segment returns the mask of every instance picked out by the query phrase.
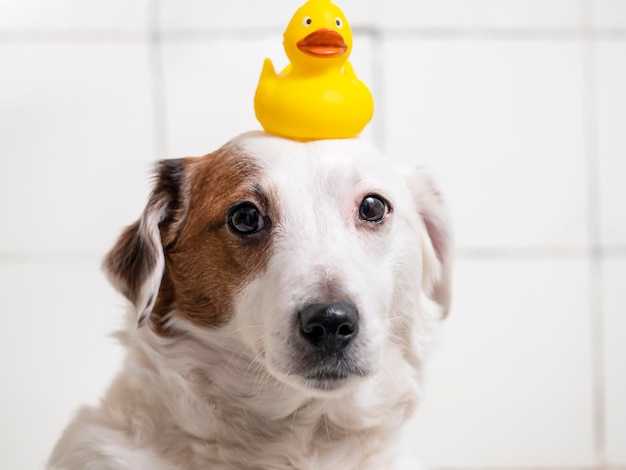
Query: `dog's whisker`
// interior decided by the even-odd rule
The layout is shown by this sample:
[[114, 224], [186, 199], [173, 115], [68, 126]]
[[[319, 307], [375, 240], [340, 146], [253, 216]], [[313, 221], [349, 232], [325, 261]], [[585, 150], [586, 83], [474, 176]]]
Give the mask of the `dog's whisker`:
[[254, 378], [254, 383], [255, 387], [259, 384], [260, 380], [259, 377], [263, 376], [262, 375], [267, 373], [267, 370], [263, 367], [259, 367], [262, 365], [261, 364], [255, 361], [250, 363], [250, 366], [248, 366], [248, 372], [250, 369], [250, 367], [254, 366], [256, 373], [255, 377]]
[[291, 424], [291, 428], [292, 430], [296, 428], [295, 427], [296, 416], [298, 412], [298, 407], [292, 414]]
[[257, 364], [261, 367], [258, 367], [257, 373], [254, 384], [254, 389], [255, 393], [259, 393], [263, 390], [264, 386], [272, 377], [268, 370], [259, 363]]
[[[241, 363], [242, 359], [249, 351], [245, 346], [239, 348], [232, 351], [227, 358], [226, 363], [231, 365], [235, 370], [238, 369], [238, 365]], [[246, 369], [243, 375], [245, 377], [247, 376], [251, 367], [257, 363], [256, 358], [260, 355], [258, 354], [250, 360]], [[235, 360], [234, 358], [237, 353], [238, 356]]]
[[412, 350], [406, 345], [401, 343], [404, 343], [404, 339], [398, 336], [391, 333], [388, 334], [390, 340], [390, 344], [392, 344], [403, 350], [410, 352]]
[[[247, 377], [250, 372], [250, 369], [254, 367], [257, 367], [258, 370], [259, 363], [257, 361], [253, 360], [248, 364], [248, 366], [244, 373], [244, 377]], [[257, 373], [258, 375], [258, 371], [257, 369]]]
[[391, 368], [385, 368], [384, 371], [385, 375], [393, 382], [396, 387], [396, 388], [400, 388], [402, 386], [402, 382], [398, 376], [397, 378], [396, 371], [392, 371]]
[[[256, 387], [258, 379], [259, 373], [262, 372], [269, 373], [264, 365], [260, 359], [265, 353], [265, 350], [260, 350], [250, 361], [244, 373], [244, 377], [248, 377], [251, 368], [256, 368], [257, 375], [254, 382]], [[262, 337], [258, 338], [262, 340]]]
[[227, 358], [227, 363], [233, 363], [233, 359], [237, 353], [238, 354], [239, 354], [237, 358], [234, 362], [238, 363], [242, 358], [245, 353], [246, 353], [247, 349], [247, 348], [243, 346], [239, 348], [232, 351], [229, 355], [228, 360]]
[[[250, 363], [248, 367], [249, 368], [250, 366], [260, 364], [259, 358], [263, 355], [263, 352], [259, 352], [249, 361]], [[247, 348], [243, 347], [242, 349], [241, 347], [241, 352], [237, 360], [240, 361], [244, 355], [248, 352]]]
[[264, 373], [261, 381], [260, 384], [259, 392], [262, 392], [264, 389], [265, 391], [266, 386], [268, 383], [273, 377], [269, 372], [269, 371], [266, 370]]
[[251, 329], [256, 328], [263, 328], [263, 325], [257, 325], [254, 324], [250, 325], [246, 325], [236, 329], [230, 332], [229, 333], [226, 337], [227, 338], [231, 338], [237, 333]]
[[325, 428], [327, 436], [328, 442], [332, 448], [332, 441], [328, 424], [327, 410], [325, 408], [324, 411], [323, 415]]

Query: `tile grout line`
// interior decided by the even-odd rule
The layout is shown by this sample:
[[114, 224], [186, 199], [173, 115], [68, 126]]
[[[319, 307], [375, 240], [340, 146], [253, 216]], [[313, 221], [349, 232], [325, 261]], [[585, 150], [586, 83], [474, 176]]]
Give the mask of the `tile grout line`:
[[166, 103], [164, 77], [162, 42], [159, 17], [160, 13], [160, 0], [151, 0], [148, 5], [148, 30], [149, 38], [148, 49], [153, 108], [154, 150], [156, 155], [156, 159], [159, 160], [167, 156], [168, 143], [166, 121]]
[[375, 145], [382, 151], [386, 153], [386, 148], [387, 144], [385, 122], [386, 111], [385, 102], [385, 81], [383, 69], [384, 67], [384, 46], [382, 37], [375, 34], [368, 35], [372, 39], [371, 54], [372, 54], [371, 61], [372, 85], [374, 97], [374, 115], [376, 122], [373, 135]]
[[[387, 28], [374, 25], [357, 25], [352, 28], [353, 34], [374, 37], [383, 37], [397, 39], [419, 39], [442, 40], [460, 39], [471, 40], [580, 40], [584, 38], [584, 32], [579, 28], [516, 28], [462, 27], [427, 27]], [[276, 34], [282, 31], [279, 27], [268, 26], [259, 28], [243, 27], [236, 27], [225, 29], [210, 29], [206, 30], [194, 29], [175, 29], [162, 31], [163, 40], [174, 42], [224, 40], [245, 38], [265, 37], [269, 34]], [[626, 29], [609, 30], [597, 28], [593, 30], [598, 37], [614, 38], [626, 38]]]
[[587, 203], [588, 233], [590, 248], [589, 283], [590, 307], [592, 370], [593, 442], [596, 464], [602, 468], [607, 467], [606, 428], [605, 376], [604, 363], [604, 337], [603, 333], [604, 319], [602, 296], [602, 252], [601, 248], [599, 210], [600, 206], [599, 195], [599, 162], [597, 134], [597, 116], [596, 71], [597, 63], [596, 59], [595, 36], [593, 26], [593, 14], [591, 0], [582, 0], [584, 19], [583, 30], [583, 103], [585, 120], [584, 124], [586, 137], [585, 146], [587, 177]]
[[106, 251], [92, 250], [78, 250], [74, 251], [68, 250], [43, 250], [21, 251], [8, 251], [0, 251], [0, 265], [7, 264], [37, 265], [38, 264], [63, 264], [68, 265], [72, 264], [99, 263], [105, 255]]
[[[358, 34], [362, 34], [371, 40], [371, 48], [370, 69], [372, 76], [372, 82], [370, 88], [373, 96], [374, 104], [374, 111], [373, 120], [377, 122], [373, 132], [373, 143], [381, 152], [386, 153], [386, 135], [384, 123], [385, 111], [384, 103], [385, 89], [385, 83], [383, 71], [383, 60], [384, 56], [382, 43], [383, 39], [375, 28], [367, 27], [357, 33], [357, 26], [351, 25], [352, 30], [354, 35]], [[372, 0], [370, 4], [370, 15], [373, 17], [381, 17], [380, 13], [382, 9], [381, 0]], [[371, 126], [375, 123], [371, 122], [367, 126]]]
[[144, 43], [146, 39], [146, 35], [144, 31], [104, 30], [77, 30], [68, 29], [56, 31], [44, 30], [35, 30], [23, 29], [25, 30], [5, 31], [0, 31], [0, 44], [48, 44], [101, 43], [140, 44]]
[[[558, 27], [530, 28], [464, 27], [430, 27], [424, 26], [391, 28], [372, 25], [357, 25], [353, 27], [353, 33], [377, 37], [386, 37], [402, 39], [481, 39], [504, 40], [575, 40], [583, 38], [586, 34], [578, 28], [562, 28]], [[107, 42], [130, 43], [143, 42], [146, 34], [140, 31], [106, 30], [93, 31], [74, 29], [68, 29], [60, 31], [48, 30], [26, 29], [24, 30], [0, 31], [0, 43], [54, 43]], [[162, 30], [159, 25], [158, 16], [160, 9], [159, 0], [152, 0], [147, 7], [150, 11], [148, 22], [149, 30], [156, 25], [160, 42], [167, 41], [177, 42], [192, 41], [202, 41], [264, 37], [268, 35], [281, 33], [282, 29], [274, 26], [254, 27], [236, 26], [229, 28], [195, 29], [180, 29]], [[609, 39], [614, 38], [621, 39], [626, 38], [626, 29], [622, 28], [609, 29], [603, 28], [590, 28], [596, 37]]]
[[[387, 37], [402, 39], [440, 39], [444, 40], [451, 39], [481, 39], [504, 40], [577, 40], [584, 38], [585, 32], [579, 27], [566, 28], [554, 27], [525, 28], [521, 27], [513, 28], [504, 27], [500, 28], [496, 27], [426, 27], [428, 26], [389, 28], [372, 26], [368, 27], [357, 28], [357, 33], [372, 29]], [[606, 38], [626, 38], [626, 29], [614, 29], [592, 28], [596, 36]]]

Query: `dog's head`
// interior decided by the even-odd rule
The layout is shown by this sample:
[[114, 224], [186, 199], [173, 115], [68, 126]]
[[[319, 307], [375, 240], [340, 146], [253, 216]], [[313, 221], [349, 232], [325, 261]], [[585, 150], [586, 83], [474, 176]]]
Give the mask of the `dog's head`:
[[445, 316], [449, 306], [449, 273], [451, 257], [449, 229], [441, 198], [430, 179], [421, 170], [401, 171], [365, 142], [355, 139], [301, 143], [252, 132], [239, 137], [206, 157], [163, 161], [158, 167], [156, 183], [144, 213], [138, 221], [126, 229], [104, 262], [113, 284], [134, 304], [140, 322], [159, 335], [189, 337], [228, 349], [259, 364], [280, 381], [313, 394], [345, 389], [380, 370], [389, 351], [394, 349], [410, 361], [419, 361], [419, 338], [428, 317]]

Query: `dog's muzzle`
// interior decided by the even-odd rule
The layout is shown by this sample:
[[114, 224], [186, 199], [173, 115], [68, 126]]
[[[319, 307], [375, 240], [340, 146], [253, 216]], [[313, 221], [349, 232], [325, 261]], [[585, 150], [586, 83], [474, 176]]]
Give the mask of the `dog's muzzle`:
[[338, 302], [329, 305], [319, 304], [307, 305], [299, 314], [299, 327], [301, 336], [309, 343], [322, 359], [336, 355], [344, 351], [357, 335], [359, 328], [359, 315], [355, 305], [344, 302]]
[[359, 344], [358, 338], [360, 327], [359, 311], [354, 303], [343, 301], [326, 304], [316, 303], [308, 304], [298, 311], [294, 338], [297, 352], [291, 359], [291, 369], [288, 375], [297, 375], [305, 379], [308, 387], [328, 391], [335, 390], [344, 386], [350, 378], [367, 376], [370, 372], [366, 354], [362, 354], [362, 348]]

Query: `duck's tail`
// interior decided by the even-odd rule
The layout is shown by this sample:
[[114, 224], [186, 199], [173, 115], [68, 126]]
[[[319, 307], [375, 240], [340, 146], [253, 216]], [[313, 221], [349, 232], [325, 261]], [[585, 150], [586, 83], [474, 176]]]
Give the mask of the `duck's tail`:
[[358, 79], [350, 62], [348, 61], [347, 60], [343, 68], [343, 74], [348, 78], [354, 80], [358, 80]]
[[274, 78], [276, 77], [276, 73], [273, 65], [270, 59], [266, 58], [264, 62], [260, 79], [263, 80], [263, 79]]

